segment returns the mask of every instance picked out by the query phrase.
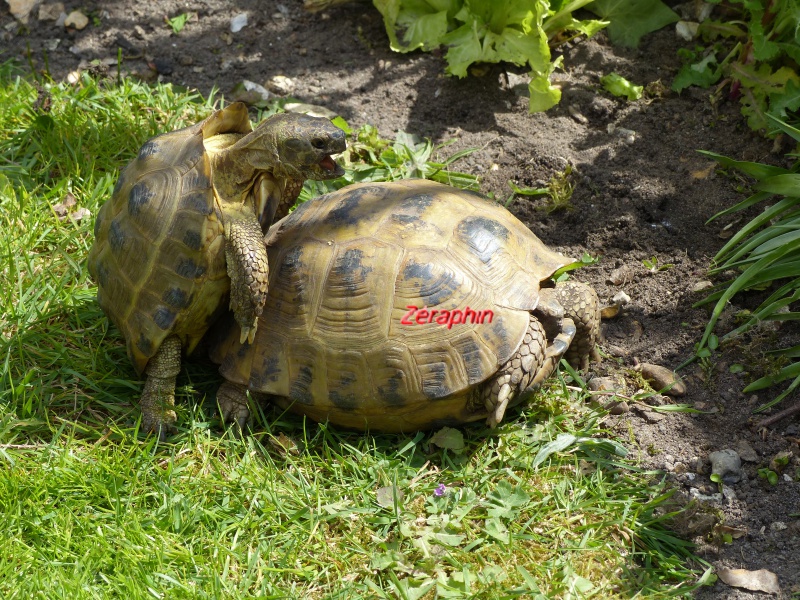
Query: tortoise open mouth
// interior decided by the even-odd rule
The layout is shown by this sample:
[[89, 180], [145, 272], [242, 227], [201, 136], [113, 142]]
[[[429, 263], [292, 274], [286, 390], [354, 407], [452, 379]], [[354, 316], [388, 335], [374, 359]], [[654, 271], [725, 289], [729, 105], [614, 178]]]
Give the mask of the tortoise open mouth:
[[327, 173], [332, 176], [337, 176], [342, 175], [344, 171], [333, 159], [331, 155], [325, 155], [322, 160], [318, 163], [321, 168]]

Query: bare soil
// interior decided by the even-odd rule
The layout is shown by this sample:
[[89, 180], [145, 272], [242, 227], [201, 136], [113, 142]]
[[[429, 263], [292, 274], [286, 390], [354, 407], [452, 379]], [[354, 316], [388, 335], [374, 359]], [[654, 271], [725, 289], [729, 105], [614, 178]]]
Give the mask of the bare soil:
[[[600, 259], [596, 265], [583, 269], [577, 277], [594, 285], [604, 302], [623, 290], [632, 299], [617, 317], [604, 322], [604, 349], [609, 355], [597, 369], [598, 374], [624, 374], [632, 394], [638, 387], [631, 368], [638, 360], [674, 368], [690, 355], [708, 319], [708, 310], [691, 306], [702, 296], [691, 289], [702, 281], [732, 219], [705, 224], [712, 215], [742, 199], [736, 179], [716, 172], [712, 161], [695, 152], [701, 148], [739, 159], [783, 164], [772, 143], [747, 128], [735, 103], [709, 101], [709, 91], [668, 92], [670, 81], [680, 65], [676, 50], [683, 44], [671, 28], [646, 36], [638, 50], [614, 48], [603, 35], [562, 48], [566, 71], [556, 74], [564, 92], [561, 104], [544, 114], [528, 114], [528, 99], [520, 93], [519, 72], [492, 65], [483, 76], [460, 80], [444, 76], [444, 60], [435, 53], [391, 53], [380, 14], [368, 4], [345, 5], [314, 16], [304, 12], [299, 0], [270, 1], [242, 0], [158, 0], [142, 3], [91, 0], [67, 3], [67, 11], [80, 8], [94, 18], [83, 31], [70, 31], [32, 16], [28, 29], [15, 27], [5, 5], [0, 13], [1, 59], [15, 57], [59, 80], [96, 58], [114, 63], [121, 48], [123, 70], [140, 77], [155, 78], [208, 93], [215, 88], [227, 95], [244, 78], [261, 84], [280, 74], [295, 82], [293, 97], [337, 111], [353, 126], [371, 122], [387, 138], [402, 130], [441, 141], [456, 140], [447, 151], [476, 146], [479, 150], [456, 164], [456, 169], [480, 175], [482, 191], [504, 199], [510, 194], [509, 179], [522, 187], [540, 187], [570, 164], [575, 187], [570, 209], [546, 214], [543, 199], [517, 198], [509, 208], [548, 244], [576, 258], [585, 252]], [[709, 496], [719, 491], [709, 478], [708, 453], [747, 442], [755, 451], [754, 461], [744, 463], [744, 479], [678, 527], [699, 545], [699, 554], [718, 567], [771, 570], [778, 575], [784, 598], [800, 592], [800, 482], [782, 479], [773, 487], [756, 475], [781, 450], [795, 453], [787, 472], [794, 480], [800, 452], [797, 416], [756, 432], [752, 410], [775, 393], [745, 396], [740, 390], [767, 367], [762, 352], [795, 331], [766, 329], [722, 350], [705, 369], [696, 364], [682, 371], [689, 393], [678, 401], [703, 409], [704, 414], [655, 413], [644, 403], [632, 403], [631, 410], [608, 421], [628, 438], [630, 449], [646, 466], [663, 470], [686, 498], [697, 493]], [[614, 71], [639, 84], [663, 84], [663, 95], [633, 102], [613, 98], [600, 89], [599, 76]], [[755, 598], [763, 595], [734, 589], [720, 582], [698, 594], [700, 598]], [[747, 533], [729, 544], [716, 543], [709, 529], [718, 521]], [[196, 14], [176, 36], [163, 20], [188, 11]], [[248, 26], [230, 35], [230, 18], [248, 12]], [[744, 297], [728, 313], [718, 331], [731, 328], [733, 313], [753, 300]], [[730, 374], [730, 364], [745, 364], [745, 374]], [[653, 272], [642, 263], [655, 259], [663, 269]], [[622, 284], [609, 283], [612, 273], [621, 269]], [[790, 396], [780, 408], [798, 401]]]

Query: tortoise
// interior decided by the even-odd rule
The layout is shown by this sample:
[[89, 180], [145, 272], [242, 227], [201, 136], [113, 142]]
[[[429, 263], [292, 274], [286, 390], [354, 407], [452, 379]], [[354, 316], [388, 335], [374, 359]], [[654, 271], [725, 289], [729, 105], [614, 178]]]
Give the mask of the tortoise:
[[586, 369], [596, 353], [600, 319], [598, 297], [590, 286], [578, 282], [551, 283], [553, 272], [573, 261], [545, 246], [528, 228], [502, 206], [480, 195], [426, 180], [407, 180], [388, 183], [354, 184], [306, 203], [271, 228], [266, 237], [271, 272], [268, 297], [254, 341], [242, 343], [235, 331], [221, 323], [210, 353], [225, 380], [216, 395], [224, 420], [246, 425], [249, 415], [246, 391], [270, 395], [281, 407], [347, 428], [404, 433], [484, 419], [492, 427], [501, 421], [507, 408], [522, 400], [522, 391], [535, 388], [553, 373], [563, 355], [577, 368]]
[[142, 429], [164, 435], [163, 428], [174, 423], [174, 389], [182, 352], [190, 353], [225, 306], [225, 301], [230, 292], [230, 306], [240, 327], [242, 339], [253, 339], [266, 295], [269, 268], [262, 235], [275, 218], [283, 217], [295, 202], [305, 179], [330, 179], [344, 174], [330, 155], [345, 150], [345, 133], [326, 119], [286, 113], [269, 116], [253, 131], [244, 103], [233, 103], [194, 125], [156, 136], [145, 143], [121, 174], [112, 195], [96, 215], [95, 242], [88, 257], [88, 270], [98, 285], [98, 303], [125, 338], [129, 357], [137, 373], [147, 375], [141, 401]]

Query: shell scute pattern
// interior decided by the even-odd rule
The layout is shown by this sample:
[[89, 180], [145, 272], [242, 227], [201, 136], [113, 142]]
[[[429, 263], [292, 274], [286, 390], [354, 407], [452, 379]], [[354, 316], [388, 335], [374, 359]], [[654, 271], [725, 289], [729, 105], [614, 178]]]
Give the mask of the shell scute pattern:
[[[219, 223], [211, 221], [216, 218], [213, 193], [209, 181], [208, 163], [204, 154], [201, 124], [157, 136], [142, 145], [136, 158], [123, 170], [110, 200], [100, 208], [95, 228], [96, 243], [90, 256], [89, 267], [99, 284], [98, 297], [101, 306], [128, 341], [128, 353], [139, 374], [166, 337], [175, 328], [189, 352], [200, 339], [186, 332], [209, 317], [209, 313], [216, 306], [206, 307], [197, 293], [225, 293], [224, 286], [215, 282], [226, 277], [224, 254], [213, 261], [208, 257], [219, 255], [219, 244], [209, 247], [208, 239], [218, 238]], [[184, 327], [179, 326], [181, 315], [196, 302], [198, 311]]]
[[[474, 406], [448, 400], [469, 396], [471, 389], [492, 377], [516, 353], [528, 331], [530, 312], [537, 307], [541, 282], [569, 260], [545, 246], [505, 209], [485, 198], [424, 180], [380, 184], [357, 184], [309, 202], [272, 229], [268, 235], [271, 270], [269, 297], [262, 316], [271, 326], [258, 329], [253, 346], [240, 347], [232, 336], [215, 348], [214, 355], [226, 379], [272, 395], [284, 407], [303, 402], [301, 412], [316, 420], [329, 419], [344, 426], [363, 427], [367, 421], [395, 430], [408, 430], [437, 423], [456, 423], [474, 419]], [[433, 312], [450, 313], [468, 308], [475, 312], [488, 310], [491, 314], [449, 326]], [[401, 323], [414, 306], [419, 320]], [[419, 308], [428, 311], [420, 319]]]

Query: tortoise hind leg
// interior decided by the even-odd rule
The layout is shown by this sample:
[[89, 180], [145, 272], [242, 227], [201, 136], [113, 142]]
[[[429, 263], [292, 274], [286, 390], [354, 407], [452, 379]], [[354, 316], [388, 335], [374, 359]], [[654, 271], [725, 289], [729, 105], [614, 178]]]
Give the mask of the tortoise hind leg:
[[167, 430], [174, 429], [174, 424], [177, 418], [173, 409], [174, 403], [176, 377], [180, 369], [181, 359], [181, 342], [177, 336], [169, 336], [163, 342], [158, 351], [148, 362], [145, 372], [147, 377], [140, 401], [142, 416], [142, 429], [146, 432], [155, 432], [162, 441], [166, 437]]
[[484, 384], [479, 390], [480, 398], [484, 408], [488, 411], [487, 425], [493, 428], [501, 421], [507, 408], [514, 404], [513, 400], [520, 396], [521, 392], [537, 387], [555, 371], [560, 360], [567, 350], [575, 334], [575, 326], [569, 318], [563, 320], [561, 330], [548, 345], [543, 325], [536, 318], [530, 314], [529, 326], [522, 343], [516, 354], [503, 365], [495, 376]]
[[221, 385], [217, 392], [217, 399], [222, 419], [224, 423], [235, 423], [238, 427], [239, 431], [244, 431], [247, 426], [250, 416], [250, 410], [247, 395], [247, 390], [246, 386], [230, 382], [225, 380]]
[[565, 316], [572, 319], [576, 327], [576, 335], [565, 356], [569, 364], [575, 368], [582, 370], [588, 369], [590, 361], [596, 362], [600, 360], [597, 345], [600, 335], [600, 306], [598, 297], [594, 289], [587, 285], [579, 282], [567, 281], [558, 284], [552, 289], [552, 293], [563, 308]]

